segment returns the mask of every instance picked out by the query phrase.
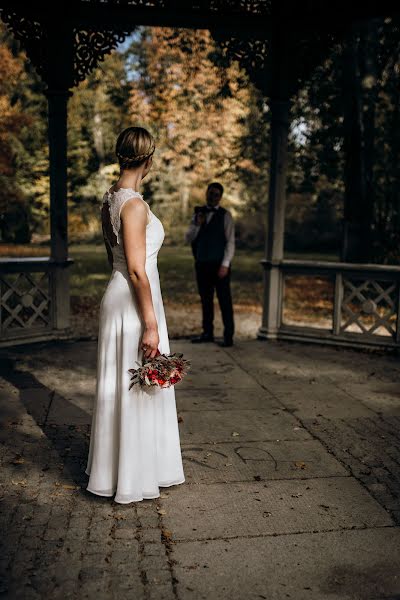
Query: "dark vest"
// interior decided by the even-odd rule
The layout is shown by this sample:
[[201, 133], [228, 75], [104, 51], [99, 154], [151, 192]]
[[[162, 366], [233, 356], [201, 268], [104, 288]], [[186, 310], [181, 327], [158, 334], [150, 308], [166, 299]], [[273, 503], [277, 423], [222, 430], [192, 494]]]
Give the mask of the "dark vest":
[[193, 254], [197, 262], [207, 262], [209, 261], [222, 262], [225, 250], [226, 242], [224, 223], [224, 217], [227, 210], [220, 206], [214, 213], [209, 222], [202, 225], [192, 245]]

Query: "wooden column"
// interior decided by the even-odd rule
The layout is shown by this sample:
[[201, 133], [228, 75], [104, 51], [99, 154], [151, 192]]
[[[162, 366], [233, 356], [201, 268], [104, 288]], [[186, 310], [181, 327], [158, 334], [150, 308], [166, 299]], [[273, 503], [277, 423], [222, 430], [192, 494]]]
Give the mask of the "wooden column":
[[50, 186], [50, 220], [51, 242], [51, 258], [57, 261], [64, 261], [68, 258], [67, 185], [67, 108], [68, 98], [70, 94], [68, 90], [58, 90], [48, 89], [46, 93], [48, 101], [48, 132], [49, 154]]
[[287, 49], [282, 32], [273, 39], [272, 58], [271, 98], [270, 102], [271, 116], [271, 150], [267, 236], [266, 243], [266, 258], [263, 262], [264, 270], [264, 288], [262, 324], [258, 332], [258, 337], [265, 339], [276, 339], [281, 317], [282, 291], [281, 273], [279, 265], [283, 258], [287, 168], [287, 154], [290, 113], [289, 75]]
[[51, 243], [52, 281], [52, 300], [53, 328], [60, 330], [68, 328], [69, 324], [70, 301], [68, 265], [68, 221], [67, 198], [67, 112], [68, 100], [72, 93], [68, 90], [73, 84], [73, 45], [72, 30], [66, 26], [54, 28], [50, 26], [47, 33], [47, 46], [48, 58], [46, 79], [48, 84], [46, 94], [48, 101], [48, 130], [50, 185], [50, 221]]

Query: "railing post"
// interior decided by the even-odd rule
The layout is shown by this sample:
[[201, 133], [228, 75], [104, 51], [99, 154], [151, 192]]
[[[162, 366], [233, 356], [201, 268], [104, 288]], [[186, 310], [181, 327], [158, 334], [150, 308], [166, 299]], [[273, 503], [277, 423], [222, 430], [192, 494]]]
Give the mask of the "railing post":
[[283, 37], [277, 35], [273, 48], [273, 70], [270, 107], [271, 111], [271, 149], [267, 239], [266, 244], [266, 259], [263, 263], [264, 267], [264, 291], [262, 324], [256, 337], [264, 339], [276, 339], [281, 319], [282, 294], [283, 284], [279, 264], [283, 260], [286, 193], [287, 163], [287, 153], [289, 126], [290, 103], [288, 59], [286, 45]]
[[336, 272], [335, 280], [334, 299], [333, 325], [333, 335], [340, 335], [341, 323], [342, 311], [343, 289], [343, 278], [341, 272]]

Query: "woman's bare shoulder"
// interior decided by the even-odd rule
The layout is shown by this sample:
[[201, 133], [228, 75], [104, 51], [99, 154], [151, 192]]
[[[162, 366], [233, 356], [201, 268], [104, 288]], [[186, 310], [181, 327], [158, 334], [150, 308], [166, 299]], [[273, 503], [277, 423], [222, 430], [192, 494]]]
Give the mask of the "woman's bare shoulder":
[[125, 201], [121, 209], [121, 217], [122, 221], [131, 220], [133, 218], [137, 221], [145, 221], [149, 219], [149, 208], [148, 204], [144, 201], [142, 197], [138, 196], [133, 196]]

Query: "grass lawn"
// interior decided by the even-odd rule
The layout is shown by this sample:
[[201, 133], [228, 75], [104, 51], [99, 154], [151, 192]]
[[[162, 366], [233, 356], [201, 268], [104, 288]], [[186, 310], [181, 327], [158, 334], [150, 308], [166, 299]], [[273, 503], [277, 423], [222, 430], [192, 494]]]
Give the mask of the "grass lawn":
[[[187, 246], [176, 247], [164, 246], [160, 251], [158, 261], [163, 296], [166, 302], [190, 304], [198, 301], [197, 289], [191, 248]], [[74, 264], [71, 268], [71, 295], [75, 297], [90, 297], [97, 301], [100, 300], [110, 275], [110, 269], [108, 265], [105, 250], [102, 245], [87, 244], [71, 245], [70, 255], [74, 260]], [[264, 257], [262, 251], [252, 252], [237, 250], [232, 267], [232, 289], [235, 303], [250, 306], [259, 304], [262, 291], [262, 268], [259, 261]]]
[[[166, 309], [168, 326], [171, 337], [189, 336], [199, 331], [201, 322], [200, 304], [195, 277], [194, 264], [190, 246], [163, 246], [159, 254], [158, 261], [163, 298]], [[108, 264], [104, 247], [96, 244], [77, 244], [70, 247], [70, 256], [75, 260], [71, 270], [71, 300], [73, 324], [75, 330], [82, 334], [96, 335], [99, 305], [110, 275], [110, 268]], [[262, 252], [251, 252], [240, 250], [235, 255], [232, 267], [232, 290], [235, 312], [240, 313], [237, 330], [239, 335], [253, 335], [260, 323], [263, 271], [259, 261], [264, 257]], [[219, 311], [216, 311], [216, 331], [221, 331], [222, 326]]]

